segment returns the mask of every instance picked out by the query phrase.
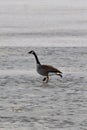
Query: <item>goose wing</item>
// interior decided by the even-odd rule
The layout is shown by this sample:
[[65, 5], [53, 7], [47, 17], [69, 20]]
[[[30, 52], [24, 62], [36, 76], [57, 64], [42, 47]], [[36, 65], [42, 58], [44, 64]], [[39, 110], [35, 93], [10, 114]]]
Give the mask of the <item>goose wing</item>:
[[51, 72], [52, 73], [58, 73], [62, 74], [62, 72], [61, 71], [57, 69], [52, 66], [48, 65], [42, 65], [42, 68], [49, 73]]

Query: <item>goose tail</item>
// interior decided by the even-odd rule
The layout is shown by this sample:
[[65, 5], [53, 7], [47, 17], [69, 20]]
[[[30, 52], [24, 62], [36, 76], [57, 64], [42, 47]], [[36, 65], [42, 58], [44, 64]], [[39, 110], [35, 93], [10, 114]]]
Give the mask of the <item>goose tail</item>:
[[62, 78], [63, 76], [61, 71], [59, 70], [56, 72], [58, 73], [56, 74]]
[[56, 74], [62, 78], [64, 76], [60, 73], [58, 73]]

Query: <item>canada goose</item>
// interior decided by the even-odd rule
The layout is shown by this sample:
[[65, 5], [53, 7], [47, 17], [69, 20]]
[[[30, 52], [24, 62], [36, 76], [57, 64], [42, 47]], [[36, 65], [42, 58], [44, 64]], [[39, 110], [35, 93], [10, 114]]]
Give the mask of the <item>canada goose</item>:
[[35, 50], [34, 52], [33, 50], [27, 53], [32, 54], [35, 56], [37, 68], [37, 71], [40, 75], [45, 76], [43, 80], [44, 81], [48, 82], [49, 80], [49, 76], [53, 75], [57, 75], [61, 77], [62, 77], [62, 72], [61, 71], [57, 69], [52, 66], [48, 65], [42, 65], [39, 60], [35, 52]]

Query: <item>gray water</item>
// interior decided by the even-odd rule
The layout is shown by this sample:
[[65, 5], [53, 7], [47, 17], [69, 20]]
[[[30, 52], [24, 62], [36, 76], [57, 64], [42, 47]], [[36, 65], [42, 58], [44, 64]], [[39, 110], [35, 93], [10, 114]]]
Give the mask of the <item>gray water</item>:
[[[45, 47], [40, 48], [36, 47], [1, 47], [0, 50], [0, 130], [56, 130], [86, 130], [87, 128], [87, 59], [87, 48], [81, 47], [63, 47], [56, 47], [58, 48], [53, 47], [43, 48]], [[54, 66], [63, 72], [63, 78], [57, 77], [59, 76], [54, 76], [50, 77], [50, 81], [47, 84], [42, 81], [43, 77], [38, 74], [37, 75], [34, 56], [26, 53], [31, 50], [35, 50], [42, 64], [49, 64]]]

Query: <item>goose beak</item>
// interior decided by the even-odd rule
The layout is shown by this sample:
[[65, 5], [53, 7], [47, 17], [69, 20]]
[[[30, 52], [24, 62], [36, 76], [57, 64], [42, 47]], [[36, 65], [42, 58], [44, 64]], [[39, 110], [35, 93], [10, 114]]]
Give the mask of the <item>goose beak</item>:
[[28, 54], [32, 53], [30, 52], [32, 51], [28, 52]]
[[31, 51], [27, 53], [32, 54], [35, 52]]

